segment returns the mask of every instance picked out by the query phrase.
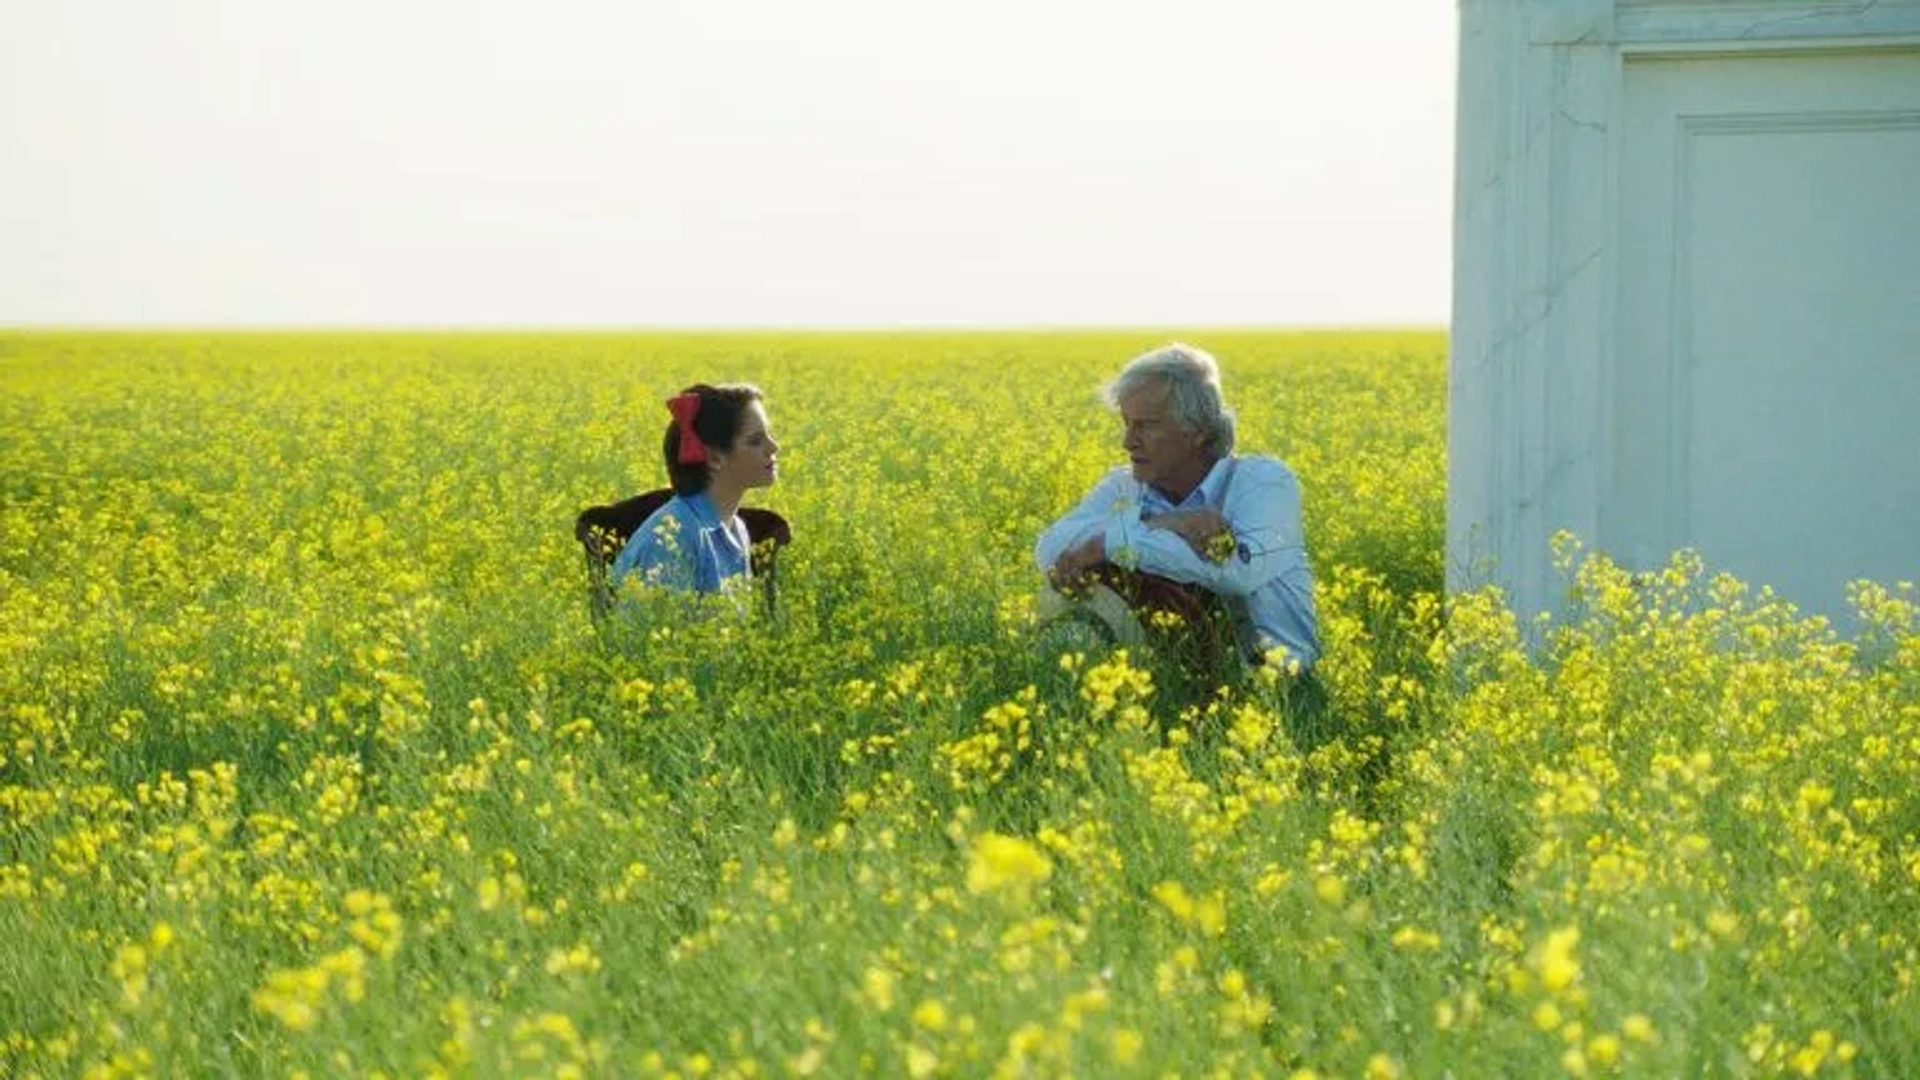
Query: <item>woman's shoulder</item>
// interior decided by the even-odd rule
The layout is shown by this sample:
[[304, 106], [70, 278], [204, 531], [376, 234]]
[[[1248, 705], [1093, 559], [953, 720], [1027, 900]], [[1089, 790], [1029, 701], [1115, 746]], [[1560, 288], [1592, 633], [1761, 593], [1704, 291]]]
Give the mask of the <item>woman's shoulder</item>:
[[676, 536], [688, 528], [692, 514], [690, 506], [682, 496], [675, 495], [655, 509], [640, 525], [634, 534], [636, 538], [644, 537], [662, 539], [668, 536]]
[[656, 520], [668, 516], [677, 518], [685, 516], [688, 509], [688, 503], [685, 497], [679, 494], [674, 494], [656, 507], [649, 516], [648, 520]]

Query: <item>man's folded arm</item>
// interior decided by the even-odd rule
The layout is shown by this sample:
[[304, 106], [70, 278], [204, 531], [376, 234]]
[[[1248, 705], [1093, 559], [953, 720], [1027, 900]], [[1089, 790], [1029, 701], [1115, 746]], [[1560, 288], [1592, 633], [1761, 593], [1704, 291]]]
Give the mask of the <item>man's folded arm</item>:
[[1108, 521], [1105, 537], [1108, 559], [1121, 566], [1200, 586], [1221, 595], [1246, 596], [1302, 562], [1298, 483], [1287, 473], [1257, 480], [1247, 476], [1233, 491], [1222, 514], [1234, 536], [1234, 548], [1221, 563], [1202, 558], [1178, 533], [1117, 516]]
[[1065, 552], [1103, 532], [1117, 500], [1123, 495], [1121, 487], [1126, 478], [1125, 469], [1117, 469], [1105, 476], [1080, 503], [1042, 532], [1036, 543], [1034, 552], [1036, 563], [1042, 572], [1050, 570]]

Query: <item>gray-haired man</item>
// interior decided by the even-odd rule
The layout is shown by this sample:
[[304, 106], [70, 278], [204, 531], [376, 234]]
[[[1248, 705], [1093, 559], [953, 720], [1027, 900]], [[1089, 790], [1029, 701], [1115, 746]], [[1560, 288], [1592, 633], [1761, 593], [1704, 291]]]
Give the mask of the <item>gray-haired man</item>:
[[1074, 509], [1043, 532], [1034, 549], [1037, 563], [1055, 586], [1072, 585], [1102, 562], [1195, 585], [1224, 598], [1239, 610], [1240, 645], [1256, 657], [1279, 647], [1288, 666], [1311, 667], [1320, 653], [1297, 478], [1282, 461], [1262, 456], [1234, 456], [1234, 414], [1223, 403], [1216, 360], [1203, 350], [1175, 343], [1134, 358], [1105, 390], [1105, 399], [1124, 418], [1124, 446], [1131, 464], [1110, 471]]

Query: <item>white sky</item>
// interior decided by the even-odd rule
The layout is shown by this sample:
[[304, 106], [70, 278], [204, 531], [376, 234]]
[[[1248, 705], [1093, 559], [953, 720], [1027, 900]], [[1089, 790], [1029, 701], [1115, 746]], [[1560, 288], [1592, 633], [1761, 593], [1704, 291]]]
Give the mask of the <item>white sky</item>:
[[494, 3], [483, 0], [0, 0], [0, 324], [211, 324], [577, 326], [1445, 324], [1449, 305], [1455, 7], [1451, 0], [1180, 0], [655, 0]]

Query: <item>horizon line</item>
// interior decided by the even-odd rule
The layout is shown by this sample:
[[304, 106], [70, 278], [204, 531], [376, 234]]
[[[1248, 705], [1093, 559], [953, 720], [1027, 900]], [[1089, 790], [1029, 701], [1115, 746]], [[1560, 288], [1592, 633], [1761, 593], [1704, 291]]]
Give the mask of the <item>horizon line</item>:
[[0, 322], [0, 333], [60, 334], [221, 333], [240, 334], [585, 334], [696, 334], [1041, 333], [1147, 332], [1174, 329], [1222, 333], [1329, 332], [1448, 332], [1448, 322], [1221, 322], [1170, 322], [949, 324], [932, 323], [812, 324], [617, 324], [299, 323], [114, 323]]

